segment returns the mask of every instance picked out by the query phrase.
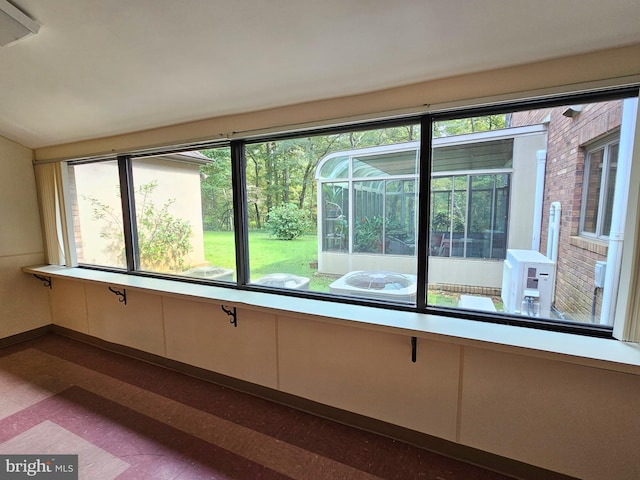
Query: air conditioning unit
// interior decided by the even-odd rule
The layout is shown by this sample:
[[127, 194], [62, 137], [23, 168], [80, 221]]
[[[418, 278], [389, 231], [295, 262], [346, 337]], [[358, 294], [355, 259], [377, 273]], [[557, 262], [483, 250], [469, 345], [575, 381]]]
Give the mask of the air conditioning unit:
[[550, 317], [555, 278], [555, 263], [539, 252], [531, 250], [508, 249], [503, 269], [502, 290], [501, 295], [503, 302], [504, 312], [535, 317]]

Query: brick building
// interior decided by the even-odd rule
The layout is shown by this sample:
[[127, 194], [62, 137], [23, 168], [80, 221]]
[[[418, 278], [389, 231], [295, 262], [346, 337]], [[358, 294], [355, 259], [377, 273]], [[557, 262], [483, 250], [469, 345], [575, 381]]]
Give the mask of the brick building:
[[548, 135], [540, 251], [544, 254], [548, 245], [549, 212], [552, 202], [560, 202], [561, 208], [557, 261], [555, 296], [555, 306], [561, 315], [567, 312], [566, 319], [598, 322], [603, 291], [595, 286], [594, 273], [596, 262], [607, 260], [612, 209], [617, 153], [622, 115], [623, 100], [607, 102], [551, 108], [514, 113], [511, 117], [511, 126], [518, 126], [542, 123], [548, 125]]

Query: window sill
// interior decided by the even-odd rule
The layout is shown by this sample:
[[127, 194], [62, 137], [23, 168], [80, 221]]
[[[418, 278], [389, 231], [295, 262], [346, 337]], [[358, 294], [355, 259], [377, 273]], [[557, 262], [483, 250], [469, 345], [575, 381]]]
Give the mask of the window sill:
[[599, 255], [606, 256], [608, 251], [608, 244], [606, 241], [600, 240], [594, 238], [590, 238], [578, 236], [572, 236], [569, 240], [570, 245], [580, 248]]
[[577, 364], [609, 370], [640, 375], [640, 344], [529, 328], [489, 323], [437, 315], [384, 309], [326, 301], [181, 282], [173, 280], [152, 278], [95, 270], [48, 265], [22, 268], [24, 272], [48, 277], [106, 284], [139, 290], [153, 294], [190, 298], [196, 301], [212, 301], [238, 305], [246, 309], [276, 311], [288, 316], [299, 316], [315, 320], [387, 332], [420, 337], [438, 341], [452, 343]]

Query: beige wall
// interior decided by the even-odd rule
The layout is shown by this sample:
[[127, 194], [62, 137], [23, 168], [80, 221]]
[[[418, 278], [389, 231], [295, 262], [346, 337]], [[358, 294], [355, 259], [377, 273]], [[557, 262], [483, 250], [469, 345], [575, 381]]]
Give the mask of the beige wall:
[[51, 323], [47, 295], [48, 290], [36, 279], [21, 272], [21, 267], [44, 263], [43, 243], [37, 203], [34, 173], [32, 163], [32, 151], [16, 143], [0, 137], [0, 203], [0, 218], [2, 226], [0, 228], [0, 339]]
[[576, 91], [587, 81], [591, 87], [618, 84], [625, 81], [638, 81], [640, 77], [640, 44], [630, 46], [489, 71], [441, 79], [375, 92], [289, 106], [192, 122], [144, 131], [39, 149], [34, 152], [38, 161], [73, 158], [101, 154], [110, 154], [157, 146], [165, 146], [179, 143], [245, 136], [250, 131], [270, 130], [279, 131], [287, 125], [318, 123], [343, 119], [378, 118], [386, 113], [390, 115], [406, 112], [424, 111], [433, 108], [467, 104], [471, 101], [483, 102], [488, 98], [496, 101], [533, 94], [546, 95], [551, 91]]

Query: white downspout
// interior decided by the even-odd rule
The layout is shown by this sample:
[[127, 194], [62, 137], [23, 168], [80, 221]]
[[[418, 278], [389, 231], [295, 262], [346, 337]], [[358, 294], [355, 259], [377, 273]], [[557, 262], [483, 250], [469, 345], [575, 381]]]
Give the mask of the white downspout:
[[612, 325], [614, 317], [622, 260], [622, 251], [624, 235], [624, 227], [626, 215], [634, 138], [634, 129], [636, 124], [638, 105], [637, 97], [624, 100], [623, 105], [620, 137], [612, 212], [611, 228], [609, 238], [608, 251], [600, 319], [600, 325]]
[[[559, 235], [561, 216], [561, 203], [555, 200], [551, 205], [549, 211], [549, 220], [547, 240], [547, 246], [546, 257], [553, 261], [554, 267], [557, 272], [557, 263], [559, 239]], [[556, 274], [554, 277], [554, 281], [551, 288], [551, 304], [553, 310], [555, 307]]]
[[534, 202], [532, 244], [531, 249], [539, 252], [541, 240], [542, 216], [544, 187], [546, 164], [546, 150], [538, 150], [536, 153], [537, 160], [536, 181]]
[[549, 210], [549, 220], [547, 244], [546, 256], [555, 263], [557, 263], [558, 249], [561, 214], [561, 202], [553, 201]]

